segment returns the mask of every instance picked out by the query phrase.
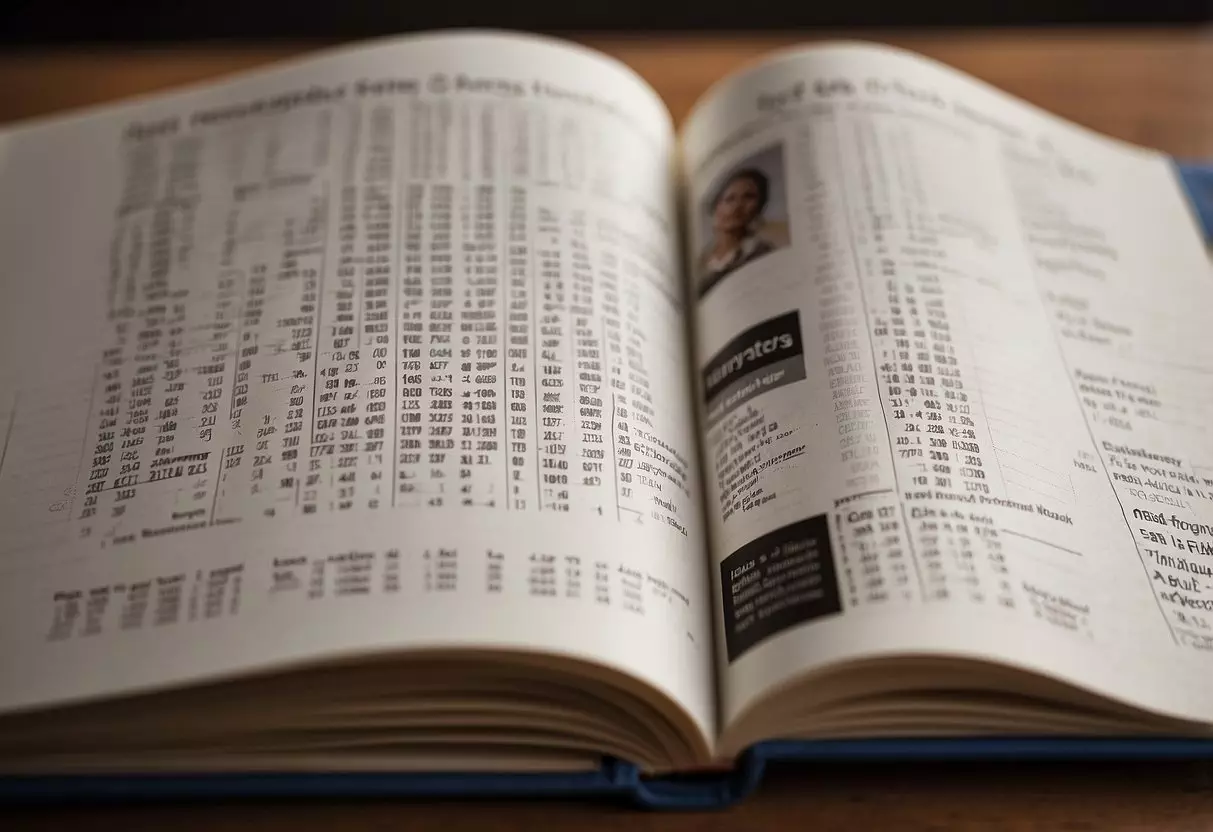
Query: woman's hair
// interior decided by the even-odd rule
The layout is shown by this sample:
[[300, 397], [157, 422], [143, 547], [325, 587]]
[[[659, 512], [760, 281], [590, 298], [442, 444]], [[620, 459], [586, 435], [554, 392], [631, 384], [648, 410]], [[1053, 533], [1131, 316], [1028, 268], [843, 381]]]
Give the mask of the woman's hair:
[[709, 204], [711, 212], [715, 210], [725, 191], [732, 183], [738, 180], [747, 179], [754, 183], [758, 193], [758, 204], [755, 215], [761, 214], [767, 204], [769, 193], [769, 179], [765, 174], [754, 168], [745, 168], [733, 172], [720, 184], [714, 193]]

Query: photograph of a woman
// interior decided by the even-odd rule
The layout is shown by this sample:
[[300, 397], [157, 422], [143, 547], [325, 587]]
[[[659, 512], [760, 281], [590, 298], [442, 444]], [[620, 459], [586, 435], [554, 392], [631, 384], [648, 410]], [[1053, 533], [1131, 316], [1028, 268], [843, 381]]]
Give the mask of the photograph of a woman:
[[725, 174], [708, 194], [703, 210], [707, 224], [706, 243], [696, 263], [697, 294], [701, 298], [727, 276], [746, 265], [788, 244], [786, 228], [786, 201], [783, 183], [782, 147], [776, 146], [753, 155]]

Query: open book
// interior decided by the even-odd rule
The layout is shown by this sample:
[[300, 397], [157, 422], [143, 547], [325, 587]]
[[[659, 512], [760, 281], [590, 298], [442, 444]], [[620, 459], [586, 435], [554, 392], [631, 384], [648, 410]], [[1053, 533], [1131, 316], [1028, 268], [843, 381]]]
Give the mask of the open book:
[[888, 48], [842, 43], [783, 54], [717, 84], [677, 134], [658, 96], [625, 66], [578, 46], [512, 34], [448, 34], [385, 40], [170, 95], [0, 131], [0, 765], [6, 773], [329, 771], [579, 771], [616, 757], [650, 774], [724, 769], [761, 740], [1034, 735], [1206, 737], [1213, 730], [1213, 340], [1207, 336], [1213, 281], [1194, 213], [1167, 157], [1089, 133], [935, 63]]

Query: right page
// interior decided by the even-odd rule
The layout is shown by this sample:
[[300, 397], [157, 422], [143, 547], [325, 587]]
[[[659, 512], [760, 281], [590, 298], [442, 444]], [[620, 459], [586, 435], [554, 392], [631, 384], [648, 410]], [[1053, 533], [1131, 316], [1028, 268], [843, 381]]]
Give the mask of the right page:
[[832, 44], [776, 58], [717, 86], [691, 115], [683, 139], [705, 470], [716, 566], [723, 717], [726, 729], [765, 695], [816, 671], [878, 657], [932, 656], [1009, 665], [1161, 716], [1213, 721], [1213, 447], [1207, 415], [1213, 412], [1213, 340], [1206, 337], [1213, 281], [1197, 228], [1166, 157], [1093, 134], [931, 61], [883, 47]]

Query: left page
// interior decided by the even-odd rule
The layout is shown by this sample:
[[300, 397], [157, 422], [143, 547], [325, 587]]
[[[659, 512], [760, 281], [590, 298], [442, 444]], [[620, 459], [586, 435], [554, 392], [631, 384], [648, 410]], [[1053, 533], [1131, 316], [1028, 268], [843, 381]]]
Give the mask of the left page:
[[527, 37], [476, 34], [411, 38], [342, 51], [213, 87], [10, 130], [0, 136], [0, 704], [7, 711], [330, 657], [414, 648], [497, 648], [571, 656], [626, 674], [674, 701], [700, 736], [710, 736], [713, 713], [704, 541], [699, 514], [672, 187], [673, 128], [659, 98], [627, 68], [580, 48]]

